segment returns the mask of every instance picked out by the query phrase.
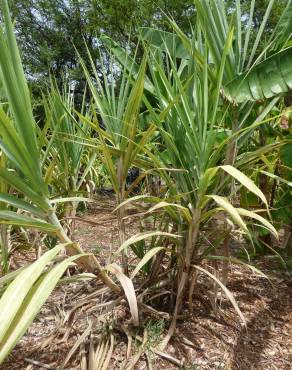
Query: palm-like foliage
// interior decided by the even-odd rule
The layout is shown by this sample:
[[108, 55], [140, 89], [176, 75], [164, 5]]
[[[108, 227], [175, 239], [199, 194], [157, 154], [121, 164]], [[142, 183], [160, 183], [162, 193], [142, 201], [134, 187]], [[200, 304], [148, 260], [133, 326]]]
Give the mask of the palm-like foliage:
[[[136, 166], [143, 168], [151, 166], [144, 154], [146, 145], [153, 134], [155, 128], [151, 125], [147, 128], [143, 129], [141, 125], [141, 102], [144, 90], [146, 59], [144, 57], [139, 68], [132, 77], [133, 69], [136, 65], [129, 59], [125, 59], [125, 66], [121, 69], [120, 65], [113, 59], [110, 60], [111, 77], [115, 70], [120, 74], [120, 85], [115, 87], [115, 81], [110, 81], [105, 72], [103, 63], [102, 68], [103, 72], [101, 78], [98, 74], [93, 61], [91, 62], [94, 78], [91, 77], [89, 72], [81, 60], [90, 90], [92, 94], [94, 104], [92, 105], [94, 121], [90, 122], [87, 118], [83, 120], [94, 128], [98, 134], [99, 141], [97, 148], [101, 159], [106, 167], [113, 187], [117, 197], [117, 204], [123, 203], [127, 196], [126, 181], [128, 173], [131, 167]], [[124, 206], [119, 208], [120, 236], [120, 243], [123, 244], [125, 240], [125, 226], [124, 222], [125, 212]], [[124, 258], [124, 268], [126, 269], [127, 264]], [[135, 81], [130, 80], [133, 76]]]
[[[0, 331], [1, 343], [1, 361], [12, 348], [30, 323], [71, 261], [77, 258], [82, 251], [79, 245], [72, 243], [64, 231], [56, 215], [53, 207], [49, 199], [48, 187], [43, 178], [41, 168], [41, 157], [37, 142], [37, 127], [33, 117], [30, 97], [11, 23], [7, 2], [2, 1], [2, 11], [4, 19], [4, 26], [0, 31], [0, 46], [2, 51], [0, 57], [1, 79], [7, 99], [9, 111], [0, 106], [0, 125], [1, 129], [0, 140], [1, 152], [5, 154], [5, 161], [1, 160], [0, 177], [2, 182], [7, 184], [15, 191], [13, 196], [2, 191], [0, 201], [19, 211], [0, 210], [0, 223], [36, 228], [48, 233], [56, 235], [65, 246], [66, 252], [74, 256], [66, 262], [60, 264], [45, 277], [40, 278], [38, 282], [32, 279], [24, 278], [21, 273], [4, 294], [1, 301], [1, 321], [4, 326]], [[101, 279], [108, 283], [115, 292], [121, 291], [107, 275], [93, 255], [80, 257], [78, 264], [90, 271], [100, 273]], [[37, 269], [38, 278], [46, 265], [40, 265], [38, 260], [35, 266], [31, 266], [31, 270]], [[11, 308], [11, 298], [14, 306], [8, 321], [6, 315], [6, 310]], [[23, 294], [15, 296], [15, 291], [14, 283]], [[21, 282], [26, 284], [26, 290], [22, 290]], [[30, 267], [24, 273], [29, 274]], [[53, 251], [58, 252], [60, 247]], [[1, 190], [5, 190], [2, 186]], [[51, 256], [50, 252], [47, 256]]]
[[[0, 315], [1, 319], [0, 332], [0, 363], [4, 362], [3, 361], [19, 340], [33, 320], [67, 268], [71, 265], [74, 260], [78, 259], [81, 255], [71, 256], [55, 266], [44, 272], [45, 268], [52, 262], [54, 258], [64, 247], [64, 245], [59, 245], [47, 252], [35, 262], [17, 272], [17, 275], [14, 279], [15, 273], [11, 276], [12, 280], [4, 292], [0, 300]], [[6, 275], [6, 279], [0, 279], [0, 285], [5, 284], [10, 281]]]
[[[43, 163], [48, 162], [46, 167], [50, 166], [49, 161], [56, 162], [55, 168], [58, 173], [55, 184], [56, 190], [56, 195], [63, 196], [74, 196], [80, 189], [87, 176], [90, 172], [97, 155], [85, 145], [90, 141], [92, 130], [86, 123], [80, 122], [75, 112], [74, 94], [67, 86], [68, 92], [65, 85], [63, 94], [60, 92], [57, 87], [52, 84], [51, 92], [45, 100], [46, 114], [46, 123], [42, 133], [48, 139], [44, 144], [46, 151], [42, 160]], [[50, 168], [46, 177], [46, 182], [54, 185], [54, 180], [48, 175], [54, 171]], [[84, 98], [80, 113], [87, 117], [87, 115]]]
[[[45, 150], [42, 156], [42, 163], [45, 173], [45, 182], [50, 185], [50, 196], [59, 204], [65, 202], [65, 216], [70, 218], [75, 216], [79, 201], [87, 200], [81, 196], [86, 193], [86, 189], [82, 191], [86, 181], [95, 176], [95, 169], [97, 154], [92, 148], [92, 128], [86, 123], [80, 121], [75, 111], [74, 98], [73, 93], [64, 89], [62, 94], [57, 87], [52, 84], [52, 88], [47, 97], [44, 97], [44, 103], [46, 116], [45, 125], [41, 132], [42, 144]], [[91, 118], [86, 111], [84, 98], [81, 108], [81, 113], [87, 120]]]
[[[196, 50], [191, 51], [188, 58], [181, 62], [174, 53], [173, 49], [169, 50], [165, 42], [166, 53], [161, 54], [161, 50], [154, 48], [149, 66], [156, 99], [158, 106], [153, 107], [145, 97], [146, 104], [154, 121], [160, 129], [163, 144], [157, 153], [160, 157], [164, 167], [184, 170], [180, 172], [172, 172], [174, 183], [174, 188], [170, 190], [170, 198], [179, 200], [179, 204], [171, 204], [164, 201], [160, 208], [172, 216], [182, 237], [178, 251], [180, 258], [177, 265], [178, 293], [174, 315], [174, 319], [180, 308], [186, 284], [193, 268], [192, 264], [208, 254], [208, 248], [204, 251], [198, 243], [200, 236], [201, 227], [210, 223], [212, 218], [223, 210], [227, 213], [231, 220], [239, 226], [244, 233], [249, 233], [244, 217], [256, 219], [276, 235], [275, 229], [265, 220], [256, 213], [234, 207], [227, 199], [223, 197], [228, 182], [228, 178], [223, 181], [220, 172], [225, 172], [259, 197], [266, 204], [265, 196], [245, 175], [231, 166], [221, 166], [226, 156], [226, 146], [220, 137], [224, 130], [224, 119], [229, 113], [230, 106], [225, 107], [220, 97], [227, 57], [231, 48], [233, 33], [231, 29], [226, 40], [222, 57], [217, 69], [213, 69], [211, 79], [208, 60], [210, 49], [202, 41], [199, 35]], [[197, 54], [203, 56], [199, 63], [190, 56]], [[173, 322], [166, 342], [170, 336], [174, 327], [175, 318]], [[155, 206], [152, 211], [157, 212], [159, 207]], [[216, 80], [216, 85], [212, 84], [214, 76]]]
[[[40, 152], [37, 143], [37, 127], [33, 117], [30, 95], [25, 78], [8, 11], [7, 3], [3, 1], [3, 14], [5, 21], [5, 27], [1, 29], [0, 40], [2, 53], [0, 57], [1, 75], [9, 107], [9, 112], [5, 112], [1, 106], [0, 111], [1, 139], [1, 149], [7, 158], [6, 166], [0, 168], [0, 176], [3, 182], [8, 184], [23, 197], [1, 193], [1, 201], [23, 211], [27, 214], [6, 210], [0, 212], [1, 224], [15, 224], [26, 227], [33, 227], [49, 233], [55, 233], [61, 241], [66, 243], [70, 242], [63, 230], [55, 214], [49, 199], [48, 187], [43, 178], [41, 169]], [[72, 244], [67, 251], [71, 253], [78, 253], [82, 251], [79, 247]], [[88, 267], [94, 270], [94, 263], [88, 261]]]
[[[229, 215], [230, 219], [240, 227], [243, 233], [249, 233], [245, 219], [253, 219], [259, 222], [273, 234], [277, 234], [272, 225], [257, 213], [235, 207], [230, 203], [235, 195], [237, 188], [232, 178], [258, 196], [262, 203], [267, 207], [267, 201], [262, 191], [244, 175], [231, 165], [244, 167], [249, 163], [258, 159], [261, 153], [267, 153], [277, 147], [278, 143], [261, 148], [245, 157], [237, 157], [237, 153], [247, 149], [247, 141], [270, 113], [278, 99], [277, 94], [286, 92], [289, 85], [289, 75], [284, 73], [276, 88], [271, 78], [263, 86], [251, 76], [255, 73], [259, 73], [263, 82], [262, 72], [268, 70], [269, 63], [285, 70], [285, 60], [280, 63], [279, 54], [274, 54], [283, 47], [276, 34], [272, 36], [269, 44], [274, 55], [268, 54], [266, 49], [260, 43], [274, 1], [270, 2], [254, 43], [250, 46], [252, 22], [255, 1], [251, 3], [250, 17], [246, 29], [243, 25], [239, 0], [236, 4], [235, 17], [229, 19], [224, 1], [196, 2], [199, 24], [191, 38], [185, 35], [172, 20], [171, 22], [176, 34], [172, 34], [151, 29], [143, 29], [141, 33], [143, 40], [150, 44], [149, 72], [145, 79], [145, 94], [143, 100], [154, 122], [159, 129], [162, 140], [158, 145], [156, 155], [161, 161], [160, 167], [175, 169], [170, 176], [174, 181], [174, 186], [169, 188], [167, 197], [147, 212], [165, 212], [174, 224], [174, 228], [181, 236], [178, 252], [180, 258], [177, 262], [177, 298], [174, 319], [179, 310], [185, 286], [193, 269], [191, 264], [209, 255], [210, 247], [203, 250], [198, 242], [201, 234], [200, 230], [205, 227], [223, 210]], [[238, 92], [231, 91], [233, 83], [246, 83], [257, 83], [257, 89], [262, 92], [261, 98], [277, 96], [270, 102], [263, 102], [263, 106], [259, 114], [253, 102], [235, 107], [225, 100], [227, 93], [229, 99], [244, 102], [256, 99], [243, 90], [243, 97], [239, 99]], [[111, 43], [111, 50], [126, 68], [128, 57], [126, 52]], [[285, 45], [289, 35], [287, 25], [291, 5], [290, 1], [278, 26], [286, 30]], [[226, 239], [224, 244], [228, 246], [230, 237], [230, 226], [226, 224], [225, 236], [220, 236], [215, 244]], [[133, 64], [128, 70], [133, 77], [137, 74], [137, 65]], [[158, 253], [166, 254], [157, 247], [154, 252], [149, 251], [143, 258]], [[175, 324], [175, 318], [169, 332], [169, 339]], [[290, 48], [280, 53], [290, 55]], [[229, 201], [221, 195], [230, 194]], [[223, 177], [223, 171], [232, 177]], [[191, 287], [189, 294], [190, 302], [192, 291]]]
[[[291, 87], [291, 54], [290, 41], [291, 0], [275, 30], [281, 30], [281, 37], [275, 32], [264, 47], [261, 41], [273, 2], [271, 0], [253, 45], [249, 45], [255, 1], [251, 1], [250, 18], [244, 28], [239, 0], [235, 2], [235, 12], [233, 18], [228, 16], [224, 0], [195, 1], [199, 21], [190, 37], [184, 34], [172, 20], [173, 34], [150, 29], [141, 29], [141, 41], [146, 43], [145, 55], [140, 63], [115, 45], [111, 50], [116, 59], [111, 56], [105, 61], [110, 77], [102, 61], [100, 66], [102, 73], [97, 72], [95, 61], [91, 60], [91, 72], [80, 59], [92, 97], [92, 101], [83, 104], [80, 112], [76, 112], [72, 95], [68, 90], [61, 94], [55, 85], [43, 100], [46, 114], [45, 126], [41, 131], [34, 120], [30, 97], [13, 32], [6, 1], [2, 2], [5, 23], [0, 35], [0, 74], [5, 98], [9, 104], [0, 105], [0, 146], [1, 150], [0, 175], [0, 199], [1, 247], [5, 255], [5, 224], [36, 228], [46, 233], [56, 235], [69, 254], [75, 255], [48, 271], [44, 269], [63, 247], [58, 246], [44, 255], [36, 263], [13, 274], [16, 278], [8, 287], [1, 299], [0, 314], [6, 315], [9, 303], [19, 295], [7, 321], [0, 319], [0, 362], [23, 333], [69, 264], [76, 259], [79, 265], [92, 272], [97, 272], [105, 284], [120, 295], [121, 291], [105, 272], [113, 273], [121, 284], [129, 303], [134, 325], [139, 324], [138, 307], [149, 292], [161, 289], [160, 282], [168, 287], [169, 303], [175, 298], [173, 319], [164, 345], [173, 333], [177, 317], [186, 295], [192, 309], [192, 295], [197, 272], [204, 273], [226, 294], [243, 321], [243, 316], [231, 293], [224, 284], [227, 276], [214, 275], [200, 265], [204, 259], [221, 259], [226, 265], [230, 260], [228, 246], [232, 233], [243, 235], [252, 241], [250, 224], [258, 224], [276, 237], [278, 233], [268, 220], [269, 214], [268, 203], [264, 193], [244, 173], [249, 163], [258, 164], [260, 156], [264, 163], [257, 170], [264, 170], [269, 163], [266, 155], [279, 146], [278, 142], [260, 148], [252, 144], [262, 133], [263, 120], [277, 120], [274, 108], [281, 94]], [[115, 193], [119, 212], [120, 252], [131, 246], [140, 260], [128, 278], [115, 263], [103, 269], [94, 256], [80, 255], [82, 249], [71, 241], [58, 219], [54, 202], [78, 202], [81, 185], [95, 165], [97, 156], [105, 165]], [[140, 195], [131, 198], [126, 183], [128, 172], [133, 166], [162, 175], [167, 185], [162, 197]], [[138, 217], [151, 217], [159, 221], [157, 229], [140, 233], [126, 240], [125, 218], [127, 203], [142, 200], [155, 203]], [[265, 209], [254, 211], [238, 206], [237, 195], [241, 188], [257, 197]], [[141, 270], [146, 274], [146, 280], [137, 279], [139, 300], [136, 299], [133, 281]], [[223, 244], [225, 248], [225, 256], [211, 253]], [[259, 110], [254, 102], [274, 97], [272, 101], [264, 101]], [[6, 284], [12, 280], [8, 275], [0, 283]], [[124, 258], [124, 270], [127, 271], [128, 261]], [[208, 233], [213, 227], [216, 231], [215, 236]], [[223, 219], [223, 230], [218, 226]], [[270, 77], [272, 68], [277, 72]]]

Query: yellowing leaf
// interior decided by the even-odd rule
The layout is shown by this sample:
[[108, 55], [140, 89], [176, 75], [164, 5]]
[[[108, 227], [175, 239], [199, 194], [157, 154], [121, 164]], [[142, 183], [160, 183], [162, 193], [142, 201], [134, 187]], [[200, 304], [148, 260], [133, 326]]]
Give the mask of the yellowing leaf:
[[263, 224], [278, 240], [278, 235], [277, 231], [272, 224], [263, 217], [256, 213], [245, 209], [239, 208], [237, 208], [238, 213], [243, 216], [249, 217], [257, 220]]
[[114, 263], [108, 266], [107, 267], [107, 271], [108, 270], [114, 274], [115, 274], [117, 278], [120, 282], [122, 286], [128, 301], [131, 313], [133, 320], [133, 324], [137, 326], [139, 325], [138, 308], [136, 296], [134, 287], [131, 279], [124, 274], [121, 269], [117, 264]]
[[268, 208], [268, 204], [265, 196], [261, 190], [257, 187], [253, 181], [240, 171], [234, 167], [230, 165], [225, 165], [219, 167], [223, 169], [223, 170], [233, 177], [250, 191], [259, 197], [266, 206]]
[[124, 249], [133, 244], [138, 242], [139, 241], [144, 240], [151, 237], [156, 236], [164, 236], [174, 238], [180, 238], [180, 236], [175, 234], [165, 232], [157, 231], [151, 231], [149, 232], [141, 232], [143, 233], [136, 234], [125, 241], [120, 247], [116, 253], [117, 254], [118, 254]]
[[234, 222], [238, 224], [244, 231], [248, 233], [248, 230], [246, 225], [238, 212], [236, 208], [234, 208], [230, 202], [225, 198], [220, 196], [214, 195], [207, 196], [211, 198], [221, 207], [230, 215]]
[[246, 321], [233, 295], [225, 285], [215, 276], [208, 271], [201, 267], [196, 265], [193, 265], [193, 267], [209, 276], [211, 278], [217, 283], [230, 301], [244, 324], [245, 325], [246, 325]]
[[82, 255], [76, 255], [66, 259], [53, 268], [52, 270], [40, 277], [36, 283], [32, 287], [26, 296], [11, 325], [3, 341], [0, 346], [0, 363], [16, 344], [33, 320], [50, 294], [69, 265]]
[[162, 201], [150, 208], [145, 214], [147, 214], [159, 209], [168, 207], [172, 208], [176, 208], [181, 211], [183, 215], [189, 223], [190, 222], [191, 222], [192, 217], [188, 208], [182, 206], [178, 204], [172, 203], [168, 203], [164, 201]]

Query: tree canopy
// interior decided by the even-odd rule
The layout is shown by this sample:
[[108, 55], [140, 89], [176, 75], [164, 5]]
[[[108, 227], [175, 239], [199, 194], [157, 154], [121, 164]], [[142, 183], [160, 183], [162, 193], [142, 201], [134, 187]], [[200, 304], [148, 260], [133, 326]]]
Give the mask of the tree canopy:
[[[140, 27], [151, 26], [165, 30], [170, 30], [168, 17], [173, 18], [178, 25], [187, 34], [195, 24], [196, 14], [195, 6], [192, 0], [61, 0], [12, 0], [10, 4], [24, 63], [27, 74], [31, 81], [43, 84], [44, 77], [51, 73], [58, 79], [68, 75], [78, 81], [81, 77], [76, 49], [84, 60], [88, 61], [87, 45], [90, 53], [94, 60], [98, 59], [99, 53], [99, 48], [103, 48], [100, 38], [104, 33], [122, 46], [131, 45], [135, 47]], [[274, 4], [271, 16], [269, 18], [269, 28], [273, 29], [286, 4], [286, 0], [277, 0]], [[258, 0], [255, 5], [254, 28], [259, 27], [267, 7], [268, 0]], [[249, 14], [250, 1], [242, 0], [243, 19]], [[228, 5], [230, 9], [230, 18], [236, 6], [236, 0], [228, 0]]]

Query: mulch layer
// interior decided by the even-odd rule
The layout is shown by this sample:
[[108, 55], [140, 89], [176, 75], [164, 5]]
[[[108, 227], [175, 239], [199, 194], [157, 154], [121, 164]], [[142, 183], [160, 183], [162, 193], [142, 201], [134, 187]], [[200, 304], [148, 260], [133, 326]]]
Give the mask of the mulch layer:
[[[178, 322], [176, 333], [164, 353], [170, 355], [167, 359], [155, 354], [150, 350], [158, 344], [159, 335], [167, 330], [168, 323], [160, 319], [152, 321], [147, 327], [150, 346], [146, 349], [133, 369], [150, 369], [229, 370], [292, 370], [292, 280], [284, 270], [279, 268], [279, 264], [274, 258], [266, 257], [257, 261], [257, 267], [270, 277], [270, 281], [255, 274], [243, 266], [231, 266], [227, 288], [232, 292], [247, 322], [247, 327], [242, 326], [237, 314], [228, 299], [223, 295], [216, 314], [211, 306], [203, 275], [197, 290], [194, 294], [194, 311], [183, 320]], [[97, 291], [103, 288], [99, 281], [64, 283], [56, 288], [29, 329], [0, 369], [5, 370], [20, 370], [60, 369], [67, 358], [64, 370], [86, 369], [84, 364], [88, 356], [89, 340], [89, 333], [94, 334], [97, 342], [112, 333], [114, 338], [114, 347], [108, 369], [128, 369], [129, 363], [125, 359], [128, 349], [128, 339], [124, 332], [118, 328], [118, 323], [130, 321], [125, 301], [116, 309], [110, 310], [104, 315], [104, 308], [97, 306], [110, 299], [107, 292], [96, 295]], [[102, 197], [101, 206], [89, 210], [77, 220], [74, 237], [85, 250], [95, 253], [102, 264], [108, 264], [113, 258], [113, 253], [118, 246], [117, 221], [112, 212], [113, 206], [111, 197]], [[13, 258], [17, 267], [35, 258], [34, 252], [22, 251], [15, 254]], [[140, 342], [134, 340], [130, 348], [129, 362], [139, 350]], [[180, 362], [181, 366], [175, 365], [172, 360]], [[133, 223], [132, 228], [134, 234], [136, 227]], [[132, 221], [128, 219], [129, 229]], [[139, 335], [144, 336], [141, 328]]]

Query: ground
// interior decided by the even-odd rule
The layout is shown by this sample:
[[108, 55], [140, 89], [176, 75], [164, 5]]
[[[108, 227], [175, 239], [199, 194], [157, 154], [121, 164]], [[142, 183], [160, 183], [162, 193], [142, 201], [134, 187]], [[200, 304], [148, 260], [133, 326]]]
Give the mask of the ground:
[[[168, 322], [160, 318], [154, 318], [147, 322], [147, 336], [143, 353], [135, 365], [133, 360], [141, 347], [141, 343], [137, 338], [143, 337], [143, 330], [131, 328], [126, 302], [122, 302], [118, 309], [111, 309], [111, 306], [100, 306], [111, 299], [110, 295], [98, 281], [71, 282], [57, 287], [25, 335], [0, 369], [4, 370], [61, 369], [63, 363], [66, 370], [88, 369], [85, 364], [88, 355], [90, 332], [92, 343], [99, 343], [112, 334], [113, 351], [108, 369], [184, 369], [213, 370], [217, 369], [234, 370], [292, 370], [292, 314], [291, 310], [292, 282], [288, 275], [273, 258], [267, 257], [257, 260], [257, 266], [270, 277], [270, 281], [253, 273], [242, 266], [232, 266], [229, 276], [228, 288], [234, 295], [247, 321], [247, 327], [242, 326], [230, 302], [223, 297], [216, 315], [212, 309], [206, 293], [203, 277], [199, 288], [194, 294], [194, 312], [190, 315], [187, 311], [185, 319], [178, 323], [176, 333], [163, 354], [157, 355], [150, 350], [158, 344], [157, 339], [167, 328]], [[112, 211], [114, 205], [110, 196], [103, 196], [101, 206], [90, 209], [77, 221], [74, 237], [85, 249], [94, 252], [103, 264], [108, 263], [117, 247], [117, 221]], [[22, 251], [15, 256], [15, 265], [22, 265], [26, 260], [34, 258], [34, 253]], [[126, 332], [132, 333], [134, 340], [129, 344]], [[128, 361], [125, 360], [127, 350], [130, 355]], [[110, 353], [109, 345], [104, 352]], [[118, 322], [123, 322], [126, 326], [120, 326]]]

